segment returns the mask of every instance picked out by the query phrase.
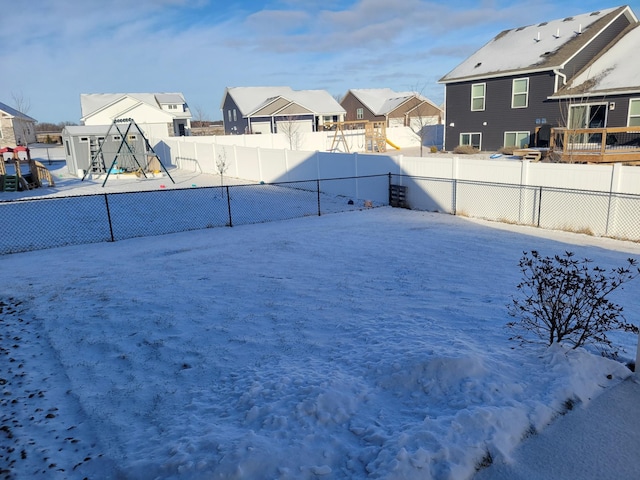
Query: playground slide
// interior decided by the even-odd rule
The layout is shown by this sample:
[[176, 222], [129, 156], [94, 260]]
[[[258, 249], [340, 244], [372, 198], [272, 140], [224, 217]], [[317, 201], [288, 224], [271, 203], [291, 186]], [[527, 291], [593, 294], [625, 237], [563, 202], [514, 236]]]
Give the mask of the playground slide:
[[386, 141], [386, 143], [390, 145], [392, 147], [399, 150], [401, 148], [395, 144], [387, 138]]

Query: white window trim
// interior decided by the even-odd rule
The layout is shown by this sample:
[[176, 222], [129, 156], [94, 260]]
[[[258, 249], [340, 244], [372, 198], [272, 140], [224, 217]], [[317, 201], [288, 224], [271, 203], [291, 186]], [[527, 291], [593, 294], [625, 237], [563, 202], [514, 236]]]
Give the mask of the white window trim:
[[[480, 136], [479, 137], [479, 143], [478, 148], [480, 151], [482, 144], [482, 132], [461, 132], [459, 135], [459, 145], [466, 145], [462, 143], [462, 136], [465, 135], [469, 135], [471, 140], [471, 136], [476, 135]], [[470, 144], [465, 144], [468, 145], [472, 145]]]
[[[528, 108], [529, 92], [529, 77], [523, 78], [512, 79], [512, 95], [511, 108], [513, 109]], [[515, 93], [515, 86], [516, 82], [520, 82], [521, 81], [526, 81], [526, 92], [521, 92]], [[524, 95], [526, 100], [524, 106], [515, 106], [515, 101], [516, 95]]]
[[[487, 94], [486, 87], [486, 82], [481, 82], [483, 83], [476, 83], [471, 85], [471, 106], [470, 104], [471, 111], [484, 111], [486, 108], [486, 98]], [[482, 84], [483, 88], [483, 92], [484, 92], [482, 97], [474, 97], [473, 94], [474, 87]], [[474, 109], [474, 99], [478, 99], [476, 98], [481, 98], [483, 99], [482, 108], [480, 109]]]
[[[529, 131], [505, 131], [503, 137], [503, 146], [507, 147], [506, 136], [509, 134], [515, 134], [516, 136], [516, 141], [518, 138], [518, 134], [523, 134], [530, 139], [531, 137], [531, 132]], [[521, 148], [520, 146], [516, 145], [514, 146], [517, 148]]]
[[364, 108], [357, 108], [356, 111], [356, 120], [360, 120], [364, 118]]
[[633, 103], [636, 102], [640, 103], [640, 98], [630, 98], [629, 101], [628, 111], [627, 120], [627, 126], [631, 126], [630, 122], [631, 118], [640, 118], [640, 114], [632, 115], [631, 112], [631, 108]]

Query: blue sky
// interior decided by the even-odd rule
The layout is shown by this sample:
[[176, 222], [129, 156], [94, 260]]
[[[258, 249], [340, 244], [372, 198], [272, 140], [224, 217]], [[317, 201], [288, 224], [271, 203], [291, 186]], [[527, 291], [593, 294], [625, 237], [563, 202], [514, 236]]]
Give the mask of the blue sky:
[[[438, 104], [443, 101], [444, 87], [436, 81], [502, 30], [625, 4], [606, 0], [513, 2], [500, 0], [439, 2], [420, 0], [270, 0], [136, 0], [30, 0], [26, 3], [13, 0], [2, 8], [3, 27], [0, 31], [0, 61], [5, 70], [0, 78], [0, 101], [14, 107], [14, 98], [21, 98], [30, 105], [27, 113], [41, 122], [80, 121], [80, 93], [183, 92], [192, 110], [201, 110], [209, 120], [221, 119], [219, 105], [226, 86], [288, 85], [295, 89], [323, 89], [338, 97], [351, 88], [391, 88], [398, 91], [418, 90]], [[640, 0], [627, 3], [640, 16]]]

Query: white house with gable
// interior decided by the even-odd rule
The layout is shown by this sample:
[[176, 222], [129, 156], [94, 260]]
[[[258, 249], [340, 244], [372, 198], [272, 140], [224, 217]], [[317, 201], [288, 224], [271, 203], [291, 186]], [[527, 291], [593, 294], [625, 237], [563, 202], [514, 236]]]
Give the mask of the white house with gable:
[[131, 118], [138, 124], [148, 138], [160, 138], [170, 136], [186, 136], [190, 135], [192, 116], [184, 96], [180, 93], [123, 93], [119, 94], [81, 94], [81, 124], [86, 126], [101, 125], [110, 125], [116, 119], [122, 119]]

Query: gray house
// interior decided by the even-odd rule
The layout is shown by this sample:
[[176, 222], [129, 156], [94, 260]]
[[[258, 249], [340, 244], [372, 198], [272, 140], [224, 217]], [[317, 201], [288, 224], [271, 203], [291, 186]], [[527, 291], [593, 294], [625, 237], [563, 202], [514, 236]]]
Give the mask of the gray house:
[[[493, 151], [505, 146], [523, 147], [536, 145], [540, 140], [535, 133], [541, 128], [573, 125], [604, 126], [615, 118], [615, 123], [625, 123], [623, 118], [617, 118], [608, 102], [598, 101], [587, 109], [573, 107], [587, 104], [583, 94], [568, 90], [568, 86], [574, 85], [580, 72], [584, 91], [585, 83], [596, 83], [598, 79], [591, 77], [587, 67], [599, 57], [607, 55], [611, 48], [637, 24], [637, 18], [628, 6], [621, 6], [503, 31], [439, 80], [445, 87], [445, 149], [451, 150], [460, 145], [470, 145], [479, 149]], [[625, 88], [620, 85], [615, 94], [619, 97], [614, 111], [625, 110], [629, 105], [629, 99], [620, 96]], [[636, 44], [627, 48], [624, 63], [633, 66]]]
[[327, 92], [323, 90], [305, 90], [297, 91], [285, 86], [280, 87], [229, 87], [225, 89], [221, 105], [223, 117], [225, 134], [266, 133], [281, 133], [284, 129], [289, 131], [294, 128], [298, 133], [313, 132], [322, 130], [325, 123], [343, 121], [345, 112], [342, 106]]

